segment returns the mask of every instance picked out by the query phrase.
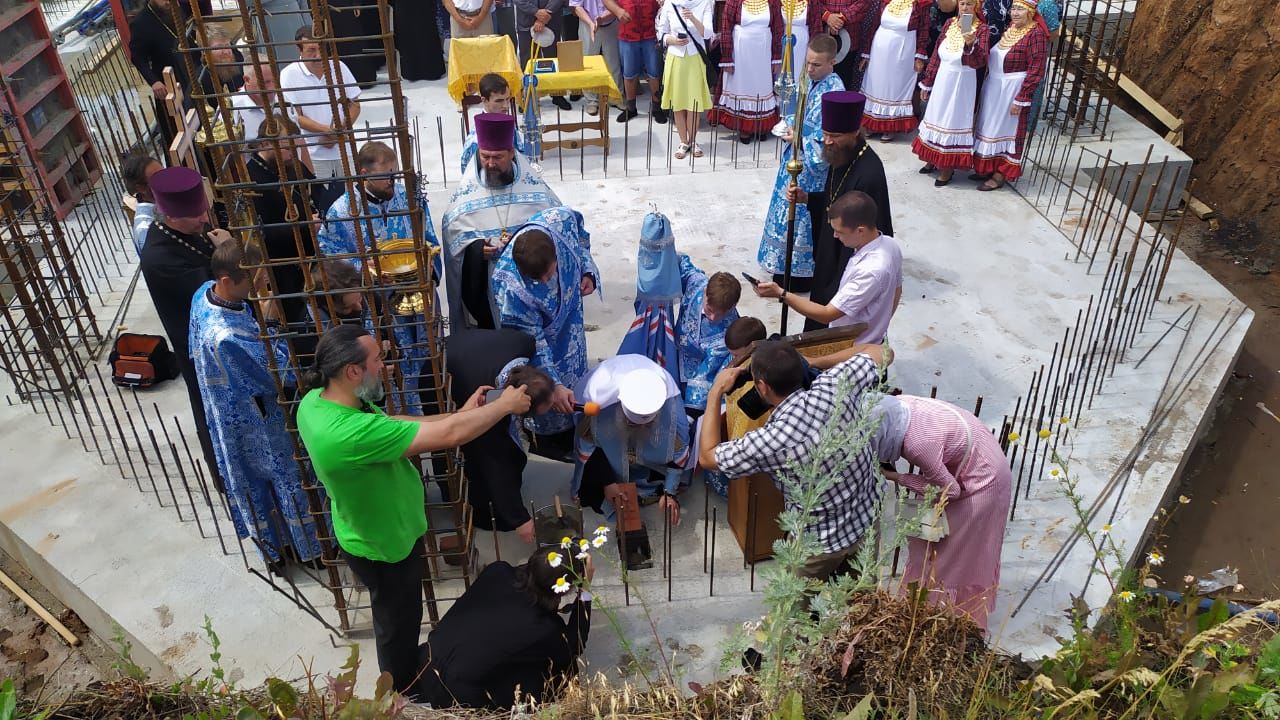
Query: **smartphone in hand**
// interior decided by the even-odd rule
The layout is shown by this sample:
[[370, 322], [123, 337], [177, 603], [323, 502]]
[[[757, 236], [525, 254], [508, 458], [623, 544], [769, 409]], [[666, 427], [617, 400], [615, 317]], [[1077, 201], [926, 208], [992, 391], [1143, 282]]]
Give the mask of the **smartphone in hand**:
[[760, 281], [756, 279], [747, 273], [742, 271], [741, 275], [744, 279], [754, 287], [758, 285]]
[[963, 34], [968, 34], [972, 32], [973, 26], [974, 15], [970, 13], [965, 13], [960, 16], [960, 21]]

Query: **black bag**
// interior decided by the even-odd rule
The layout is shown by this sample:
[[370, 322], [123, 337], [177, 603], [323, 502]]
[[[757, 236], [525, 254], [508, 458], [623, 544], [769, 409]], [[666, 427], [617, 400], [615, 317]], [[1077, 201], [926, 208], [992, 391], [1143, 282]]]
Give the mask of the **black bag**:
[[178, 377], [179, 373], [175, 357], [169, 348], [164, 336], [124, 333], [119, 335], [109, 356], [109, 363], [113, 383], [118, 386], [141, 388], [148, 388], [157, 383]]
[[[720, 73], [719, 67], [721, 60], [721, 54], [719, 45], [705, 50], [702, 44], [693, 34], [678, 9], [675, 14], [689, 39], [694, 45], [703, 63], [709, 92], [714, 95], [719, 79]], [[703, 110], [710, 110], [710, 107]]]

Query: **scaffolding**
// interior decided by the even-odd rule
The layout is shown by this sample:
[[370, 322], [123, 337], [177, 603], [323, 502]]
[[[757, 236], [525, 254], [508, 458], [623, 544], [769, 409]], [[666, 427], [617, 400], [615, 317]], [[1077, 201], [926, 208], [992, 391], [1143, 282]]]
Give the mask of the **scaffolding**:
[[[453, 411], [444, 370], [443, 330], [433, 266], [438, 249], [433, 244], [394, 47], [387, 0], [337, 7], [319, 0], [306, 11], [292, 11], [299, 27], [308, 27], [325, 60], [320, 101], [290, 104], [302, 114], [327, 112], [334, 120], [332, 133], [308, 132], [292, 124], [284, 93], [297, 88], [263, 88], [257, 98], [267, 116], [259, 142], [241, 139], [258, 131], [239, 127], [231, 99], [239, 93], [224, 86], [220, 73], [212, 72], [213, 93], [195, 83], [189, 90], [194, 104], [170, 149], [194, 147], [232, 232], [262, 244], [271, 291], [253, 299], [264, 339], [282, 338], [288, 348], [288, 363], [282, 367], [269, 360], [293, 441], [302, 484], [318, 529], [324, 565], [311, 577], [328, 590], [337, 616], [333, 628], [343, 633], [366, 626], [358, 617], [368, 602], [348, 571], [331, 529], [329, 505], [313, 473], [292, 417], [301, 397], [295, 382], [307, 368], [320, 334], [343, 315], [343, 300], [358, 292], [365, 322], [385, 349], [389, 371], [384, 379], [389, 414], [434, 413]], [[420, 459], [428, 491], [424, 589], [428, 624], [440, 620], [439, 602], [455, 598], [473, 577], [473, 526], [467, 488], [456, 448]], [[282, 27], [281, 12], [268, 14], [260, 0], [238, 4], [236, 15], [204, 16], [193, 2], [193, 33], [180, 37], [189, 77], [197, 77], [191, 54], [199, 53], [208, 68], [227, 63], [217, 55], [227, 42], [225, 28], [238, 23], [243, 33], [240, 64], [262, 78], [268, 69], [279, 85], [287, 64], [280, 59], [282, 49], [295, 46], [295, 37], [273, 37], [271, 29]], [[298, 146], [337, 141], [341, 170], [331, 182], [339, 184], [348, 198], [349, 216], [331, 222], [348, 223], [356, 246], [328, 256], [318, 251], [324, 209], [317, 185], [293, 159]], [[386, 59], [386, 79], [365, 86], [356, 101], [336, 60], [353, 52]], [[374, 141], [390, 147], [399, 162], [386, 175], [362, 174], [354, 162], [361, 146]], [[384, 212], [370, 202], [365, 183], [384, 179], [404, 188], [407, 209]], [[395, 115], [385, 127], [358, 126], [358, 102], [389, 101]], [[338, 284], [324, 259], [355, 263], [363, 277], [358, 285]], [[263, 311], [267, 303], [280, 303], [288, 322], [283, 329], [268, 328]], [[388, 218], [408, 218], [410, 237], [388, 237]], [[362, 14], [363, 34], [336, 36], [335, 28]], [[197, 126], [203, 136], [193, 143], [181, 136]], [[283, 217], [268, 209], [268, 199], [284, 206]], [[293, 586], [290, 595], [308, 596]]]
[[[68, 396], [74, 394], [78, 376], [83, 373], [88, 357], [103, 341], [88, 288], [83, 280], [77, 256], [81, 246], [71, 242], [52, 208], [52, 189], [42, 184], [33, 153], [40, 149], [28, 147], [20, 134], [6, 129], [0, 136], [0, 151], [9, 179], [0, 184], [0, 310], [5, 324], [0, 329], [0, 368], [12, 378], [19, 400], [26, 401], [49, 394]], [[7, 78], [0, 77], [0, 91], [8, 92]]]
[[1042, 91], [1045, 102], [1037, 121], [1051, 123], [1072, 139], [1105, 138], [1120, 74], [1119, 66], [1129, 22], [1135, 4], [1133, 0], [1067, 0], [1062, 7], [1062, 24], [1052, 50], [1049, 68]]

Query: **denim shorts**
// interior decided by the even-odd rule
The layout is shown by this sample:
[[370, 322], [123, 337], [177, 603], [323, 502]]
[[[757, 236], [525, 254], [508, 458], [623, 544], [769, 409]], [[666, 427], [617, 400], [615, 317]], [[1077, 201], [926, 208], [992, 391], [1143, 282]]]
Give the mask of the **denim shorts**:
[[619, 40], [619, 51], [621, 62], [623, 79], [631, 80], [637, 79], [642, 75], [646, 75], [650, 78], [657, 79], [661, 78], [661, 59], [656, 40], [629, 41], [625, 40]]

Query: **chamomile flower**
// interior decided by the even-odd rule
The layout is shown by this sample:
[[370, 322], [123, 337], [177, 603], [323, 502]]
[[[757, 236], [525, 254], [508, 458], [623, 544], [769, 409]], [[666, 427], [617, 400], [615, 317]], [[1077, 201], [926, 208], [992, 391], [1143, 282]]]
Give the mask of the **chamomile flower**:
[[558, 567], [562, 564], [563, 560], [562, 556], [559, 553], [552, 551], [547, 553], [546, 558], [550, 567], [554, 568]]
[[1118, 593], [1117, 596], [1121, 601], [1128, 602], [1132, 600], [1136, 596], [1131, 591], [1125, 590]]
[[572, 540], [569, 536], [565, 536], [561, 538], [560, 547], [566, 550], [571, 549], [573, 544]]
[[1108, 523], [1102, 526], [1098, 532], [1102, 535], [1106, 535], [1110, 533], [1112, 529], [1112, 524]]
[[591, 540], [592, 547], [599, 549], [607, 543], [607, 535], [598, 535]]
[[589, 541], [584, 538], [579, 540], [578, 544], [579, 548], [579, 552], [575, 554], [575, 558], [581, 560], [586, 559], [589, 555], [590, 545]]
[[1157, 551], [1151, 551], [1147, 556], [1148, 563], [1152, 566], [1160, 566], [1164, 561], [1164, 556]]
[[1061, 470], [1057, 467], [1055, 467], [1050, 470], [1050, 476], [1057, 478], [1061, 474]]
[[568, 582], [567, 575], [563, 575], [556, 580], [552, 588], [557, 594], [567, 594], [573, 586]]
[[1017, 431], [1012, 431], [1008, 434], [1007, 438], [1010, 443], [1016, 443], [1020, 439], [1020, 435]]
[[1052, 434], [1050, 430], [1046, 428], [1041, 428], [1038, 433], [1039, 438], [1044, 439], [1048, 439]]
[[1063, 425], [1069, 424], [1070, 420], [1071, 419], [1067, 416], [1061, 416], [1063, 417], [1059, 418], [1059, 423]]
[[604, 525], [600, 525], [594, 530], [593, 535], [600, 537], [606, 537], [609, 532], [609, 528]]
[[1187, 505], [1191, 502], [1190, 498], [1184, 495], [1179, 495], [1178, 500], [1179, 504]]

